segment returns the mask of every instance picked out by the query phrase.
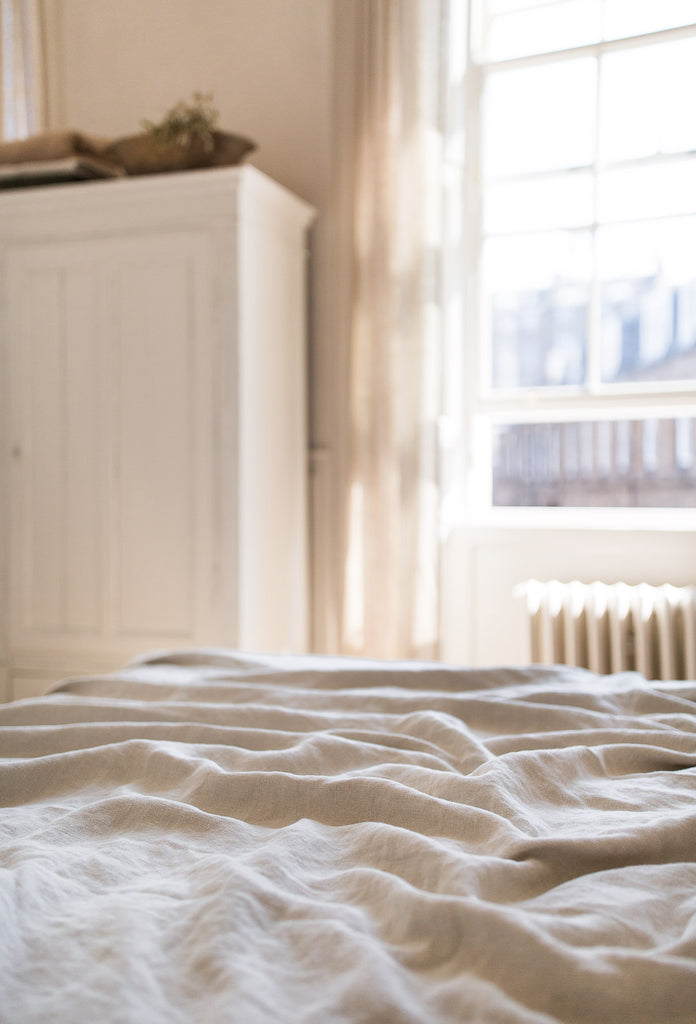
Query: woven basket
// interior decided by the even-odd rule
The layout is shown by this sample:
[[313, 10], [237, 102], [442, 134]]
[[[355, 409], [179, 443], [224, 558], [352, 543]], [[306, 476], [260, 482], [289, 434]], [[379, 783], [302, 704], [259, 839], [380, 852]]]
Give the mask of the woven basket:
[[208, 150], [201, 139], [196, 138], [186, 147], [173, 142], [160, 142], [148, 132], [115, 140], [107, 149], [104, 155], [120, 164], [128, 175], [160, 173], [221, 166], [235, 166], [256, 149], [256, 144], [247, 138], [224, 132], [213, 132], [214, 146]]

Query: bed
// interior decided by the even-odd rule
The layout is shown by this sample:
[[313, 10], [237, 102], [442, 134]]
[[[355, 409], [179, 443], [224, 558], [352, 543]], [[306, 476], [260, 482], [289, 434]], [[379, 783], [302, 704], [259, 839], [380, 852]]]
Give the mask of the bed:
[[563, 666], [470, 670], [440, 664], [379, 662], [311, 656], [264, 656], [210, 649], [147, 654], [115, 674], [69, 679], [45, 696], [0, 707], [0, 1019], [3, 1024], [110, 1022], [141, 1024], [306, 1022], [310, 1024], [427, 1024], [431, 1022], [649, 1024], [696, 1021], [696, 682], [650, 683], [632, 672], [606, 677]]

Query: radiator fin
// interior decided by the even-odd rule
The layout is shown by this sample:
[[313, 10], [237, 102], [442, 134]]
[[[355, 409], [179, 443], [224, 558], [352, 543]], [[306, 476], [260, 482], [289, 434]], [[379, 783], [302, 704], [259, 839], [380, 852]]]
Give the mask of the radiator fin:
[[592, 582], [588, 583], [528, 580], [520, 589], [525, 599], [531, 646], [531, 661], [540, 664], [557, 663], [585, 667], [602, 674], [630, 670], [638, 671], [648, 679], [696, 680], [696, 586], [683, 586]]

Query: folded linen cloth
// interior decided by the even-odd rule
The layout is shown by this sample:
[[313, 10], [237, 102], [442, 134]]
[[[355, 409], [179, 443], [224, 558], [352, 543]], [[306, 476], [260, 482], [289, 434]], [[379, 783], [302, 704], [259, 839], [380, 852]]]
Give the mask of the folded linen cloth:
[[89, 155], [105, 159], [105, 151], [112, 140], [89, 135], [73, 130], [61, 130], [39, 133], [23, 139], [0, 142], [0, 164], [17, 164], [55, 161], [78, 155]]

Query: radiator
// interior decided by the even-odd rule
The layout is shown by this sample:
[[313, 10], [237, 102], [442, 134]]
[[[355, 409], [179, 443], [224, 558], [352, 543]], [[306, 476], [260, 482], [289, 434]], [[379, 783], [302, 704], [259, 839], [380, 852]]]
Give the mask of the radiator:
[[654, 586], [643, 583], [637, 585], [548, 581], [529, 580], [517, 591], [524, 598], [532, 662], [544, 664], [558, 663], [585, 667], [602, 674], [635, 669], [649, 679], [696, 680], [696, 586], [677, 587], [669, 585]]

